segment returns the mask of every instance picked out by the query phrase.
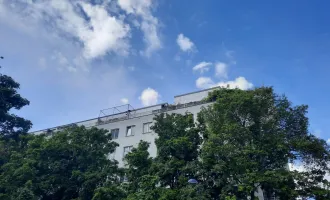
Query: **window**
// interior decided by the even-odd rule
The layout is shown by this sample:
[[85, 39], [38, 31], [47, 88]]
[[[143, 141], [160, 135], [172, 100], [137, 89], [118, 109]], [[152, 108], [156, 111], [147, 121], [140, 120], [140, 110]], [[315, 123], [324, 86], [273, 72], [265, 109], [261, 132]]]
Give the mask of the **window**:
[[131, 151], [133, 147], [134, 146], [127, 146], [123, 148], [125, 149], [124, 150], [123, 157], [125, 157], [130, 151], [131, 153]]
[[135, 127], [134, 125], [130, 126], [127, 127], [126, 136], [133, 136], [134, 135], [134, 131]]
[[143, 133], [147, 133], [151, 132], [151, 128], [150, 130], [151, 126], [151, 124], [153, 123], [149, 122], [148, 123], [144, 123], [143, 126]]
[[119, 129], [112, 129], [111, 132], [112, 139], [117, 139], [119, 134]]

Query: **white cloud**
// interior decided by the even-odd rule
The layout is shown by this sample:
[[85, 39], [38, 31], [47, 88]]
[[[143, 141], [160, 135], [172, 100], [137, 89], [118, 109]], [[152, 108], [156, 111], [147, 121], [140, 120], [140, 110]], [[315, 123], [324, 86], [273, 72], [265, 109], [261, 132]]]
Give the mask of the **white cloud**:
[[215, 65], [215, 75], [220, 78], [228, 78], [227, 69], [228, 67], [226, 63], [221, 62], [217, 62]]
[[240, 77], [236, 78], [234, 81], [220, 82], [215, 85], [222, 87], [229, 87], [231, 89], [239, 88], [240, 89], [245, 90], [249, 89], [253, 87], [253, 84], [249, 82], [243, 77]]
[[328, 140], [327, 138], [327, 142], [326, 140], [327, 144], [329, 144], [330, 146], [330, 138]]
[[206, 62], [204, 61], [197, 64], [197, 65], [193, 67], [193, 71], [201, 71], [199, 72], [203, 73], [209, 70], [209, 67], [213, 64], [210, 62]]
[[77, 72], [77, 67], [75, 66], [79, 65], [76, 61], [77, 58], [75, 58], [71, 63], [69, 60], [66, 56], [62, 55], [64, 54], [58, 51], [55, 51], [51, 57], [52, 60], [58, 63], [57, 68], [60, 71], [66, 70], [70, 72]]
[[128, 104], [129, 102], [130, 101], [126, 98], [123, 98], [120, 100], [122, 104]]
[[127, 40], [126, 40], [129, 36], [129, 32], [130, 30], [129, 25], [125, 24], [120, 20], [114, 17], [109, 15], [105, 8], [97, 5], [92, 5], [85, 3], [80, 3], [89, 18], [90, 16], [89, 29], [87, 30], [82, 30], [78, 35], [81, 40], [84, 41], [85, 47], [85, 56], [88, 58], [93, 58], [105, 55], [109, 51], [122, 53], [127, 55], [129, 46]]
[[[10, 62], [12, 67], [3, 68], [5, 74], [11, 75], [15, 74], [15, 78], [22, 86], [22, 92], [28, 100], [32, 101], [31, 105], [21, 110], [23, 116], [34, 122], [33, 130], [41, 129], [82, 120], [88, 119], [97, 115], [100, 109], [115, 106], [122, 97], [133, 99], [136, 94], [136, 89], [138, 85], [136, 78], [121, 66], [124, 66], [124, 61], [113, 56], [108, 56], [107, 59], [101, 59], [96, 62], [92, 60], [88, 60], [84, 57], [85, 45], [76, 35], [63, 30], [69, 30], [79, 26], [70, 27], [70, 24], [57, 24], [59, 20], [66, 20], [65, 16], [61, 19], [53, 18], [53, 16], [61, 18], [64, 13], [54, 13], [50, 12], [46, 15], [40, 16], [43, 12], [36, 12], [45, 9], [52, 11], [57, 10], [49, 3], [78, 2], [65, 0], [57, 1], [33, 1], [38, 3], [25, 4], [18, 1], [0, 0], [0, 36], [7, 39], [1, 42], [1, 47], [7, 49], [3, 56]], [[45, 58], [47, 66], [43, 71], [37, 66], [41, 63], [40, 58]], [[40, 116], [45, 110], [53, 114], [41, 117]], [[41, 8], [34, 6], [49, 5], [49, 8]], [[9, 7], [10, 2], [18, 5], [15, 7]], [[79, 6], [73, 10], [79, 14]], [[21, 55], [17, 59], [11, 55]], [[86, 27], [90, 22], [85, 21]], [[63, 73], [72, 71], [76, 73]], [[24, 62], [24, 67], [19, 63]], [[62, 73], [58, 69], [62, 68]], [[110, 91], [105, 94], [104, 91]], [[39, 94], [43, 94], [41, 98]]]
[[208, 77], [201, 77], [196, 80], [196, 87], [200, 89], [204, 89], [214, 87], [220, 86], [221, 87], [227, 87], [231, 89], [235, 89], [236, 88], [240, 89], [245, 90], [249, 89], [253, 87], [253, 84], [249, 82], [243, 77], [239, 77], [232, 81], [223, 82], [223, 81], [216, 83], [210, 78]]
[[190, 39], [186, 37], [185, 37], [182, 33], [178, 35], [177, 40], [176, 40], [178, 45], [182, 51], [186, 52], [188, 51], [192, 51], [194, 48], [194, 44]]
[[160, 97], [159, 93], [155, 90], [151, 88], [146, 88], [148, 89], [143, 90], [140, 97], [138, 98], [140, 99], [143, 106], [149, 106], [154, 105], [158, 103]]
[[214, 83], [212, 79], [208, 77], [199, 77], [196, 81], [196, 87], [200, 89], [204, 89], [213, 87], [214, 85]]
[[[90, 59], [104, 56], [106, 53], [127, 54], [129, 49], [129, 45], [130, 29], [129, 25], [124, 23], [121, 19], [111, 15], [103, 5], [95, 5], [81, 1], [75, 2], [67, 0], [31, 1], [18, 0], [14, 2], [19, 6], [6, 7], [5, 3], [1, 4], [2, 9], [17, 14], [19, 14], [23, 22], [31, 24], [38, 23], [43, 25], [50, 29], [50, 34], [56, 34], [62, 37], [65, 36], [69, 38], [73, 38], [80, 42], [83, 46], [83, 54], [85, 58]], [[88, 19], [85, 18], [84, 14], [87, 15]], [[83, 9], [84, 15], [82, 12]]]
[[[124, 10], [127, 14], [131, 14], [139, 17], [142, 19], [140, 24], [139, 25], [139, 26], [141, 30], [144, 34], [144, 42], [145, 42], [147, 46], [144, 52], [142, 53], [149, 57], [153, 52], [161, 48], [162, 46], [161, 41], [159, 37], [158, 28], [159, 24], [158, 23], [158, 19], [152, 15], [151, 10], [152, 4], [152, 0], [118, 0], [118, 4], [122, 10]], [[135, 24], [137, 24], [136, 21]]]

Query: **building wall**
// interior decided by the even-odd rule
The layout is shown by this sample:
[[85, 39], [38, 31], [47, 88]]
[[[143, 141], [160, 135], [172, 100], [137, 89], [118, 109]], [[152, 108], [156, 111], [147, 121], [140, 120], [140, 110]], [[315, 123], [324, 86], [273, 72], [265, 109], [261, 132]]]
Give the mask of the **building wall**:
[[[155, 157], [157, 153], [157, 150], [154, 142], [158, 135], [152, 131], [148, 133], [143, 133], [143, 124], [150, 122], [154, 123], [153, 118], [155, 117], [155, 113], [143, 116], [134, 118], [106, 124], [96, 126], [97, 128], [101, 128], [109, 130], [118, 128], [119, 130], [118, 138], [113, 140], [119, 144], [116, 150], [114, 155], [110, 155], [110, 157], [115, 159], [119, 162], [119, 166], [124, 166], [123, 158], [124, 154], [124, 147], [129, 146], [137, 147], [138, 143], [142, 140], [145, 141], [150, 142], [149, 152], [152, 157]], [[173, 113], [184, 114], [187, 112], [193, 113], [195, 121], [197, 116], [197, 115], [201, 108], [210, 105], [210, 103], [178, 109], [166, 112], [169, 114]], [[134, 136], [126, 136], [127, 127], [135, 124]]]

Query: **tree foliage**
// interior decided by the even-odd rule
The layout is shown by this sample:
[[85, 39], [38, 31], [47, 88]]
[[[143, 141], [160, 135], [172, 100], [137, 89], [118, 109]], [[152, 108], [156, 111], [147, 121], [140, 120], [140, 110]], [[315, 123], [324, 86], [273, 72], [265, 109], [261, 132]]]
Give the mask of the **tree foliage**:
[[149, 157], [148, 148], [149, 147], [148, 143], [141, 141], [138, 147], [134, 149], [126, 157], [127, 164], [128, 186], [130, 189], [128, 199], [171, 199], [175, 200], [182, 199], [193, 199], [188, 197], [193, 193], [194, 188], [189, 187], [187, 183], [188, 179], [195, 176], [199, 153], [199, 147], [201, 143], [200, 127], [195, 124], [193, 119], [193, 115], [187, 112], [185, 115], [175, 114], [162, 114], [155, 117], [155, 123], [152, 129], [158, 134], [158, 138], [155, 141], [157, 148], [157, 155], [154, 159]]
[[[202, 148], [201, 159], [201, 175], [205, 181], [203, 183], [210, 189], [213, 199], [220, 199], [229, 194], [234, 195], [238, 198], [254, 197], [255, 192], [260, 188], [270, 195], [274, 194], [282, 199], [291, 199], [298, 195], [308, 195], [302, 191], [307, 191], [312, 188], [320, 188], [318, 184], [323, 181], [325, 173], [329, 171], [329, 148], [324, 140], [319, 139], [308, 132], [307, 105], [293, 106], [285, 96], [279, 96], [274, 93], [272, 88], [262, 88], [247, 91], [222, 89], [212, 92], [209, 97], [217, 100], [211, 107], [204, 109], [201, 113], [207, 123], [207, 137]], [[303, 164], [308, 172], [304, 173], [288, 170], [288, 162], [298, 162]], [[310, 184], [301, 184], [303, 178], [308, 178]]]
[[[19, 109], [30, 103], [16, 92], [20, 86], [10, 77], [0, 74], [0, 200], [69, 199], [118, 200], [122, 199], [133, 200], [183, 200], [212, 199], [217, 200], [256, 199], [261, 189], [268, 198], [274, 195], [280, 199], [293, 199], [298, 196], [305, 197], [312, 197], [318, 200], [330, 199], [330, 183], [324, 178], [329, 171], [329, 147], [324, 140], [320, 139], [308, 132], [307, 105], [294, 106], [286, 97], [275, 94], [272, 88], [264, 87], [246, 91], [235, 89], [224, 89], [215, 90], [209, 94], [207, 101], [211, 100], [215, 102], [201, 111], [197, 117], [190, 114], [161, 114], [155, 117], [152, 129], [158, 136], [155, 142], [157, 149], [157, 156], [152, 159], [148, 151], [150, 143], [143, 141], [125, 157], [126, 166], [122, 169], [117, 167], [118, 161], [108, 159], [108, 155], [114, 152], [118, 144], [112, 141], [108, 131], [99, 129], [74, 126], [50, 135], [31, 135], [27, 133], [32, 123], [9, 112], [13, 109]], [[299, 164], [304, 166], [305, 171], [289, 170], [289, 164]], [[188, 179], [197, 179], [197, 184], [189, 184]], [[125, 175], [128, 181], [124, 183], [120, 181]]]
[[74, 127], [58, 132], [50, 137], [43, 135], [32, 136], [34, 135], [25, 136], [29, 137], [25, 151], [15, 151], [11, 152], [10, 160], [1, 167], [0, 184], [0, 193], [4, 199], [16, 199], [16, 194], [21, 194], [21, 196], [32, 195], [40, 199], [93, 199], [95, 189], [105, 186], [116, 186], [119, 181], [120, 171], [117, 166], [117, 161], [110, 160], [107, 156], [114, 151], [118, 144], [110, 140], [111, 136], [106, 130], [102, 130], [95, 128], [87, 129], [84, 127]]
[[[323, 177], [329, 170], [329, 148], [325, 141], [314, 136], [308, 132], [307, 105], [293, 106], [285, 96], [280, 96], [274, 93], [272, 88], [263, 87], [248, 91], [225, 89], [216, 90], [209, 94], [208, 100], [215, 100], [214, 104], [203, 109], [199, 114], [197, 123], [193, 122], [191, 115], [165, 114], [156, 117], [153, 129], [159, 137], [155, 142], [158, 150], [157, 155], [151, 162], [147, 150], [147, 145], [143, 143], [128, 155], [128, 169], [143, 172], [143, 174], [135, 173], [129, 173], [129, 185], [135, 187], [130, 199], [241, 199], [256, 198], [261, 190], [268, 199], [274, 195], [281, 199], [293, 199], [298, 196], [313, 197], [317, 199], [325, 199], [329, 197], [329, 191], [326, 187], [328, 183]], [[289, 163], [299, 163], [305, 166], [305, 172], [289, 170]], [[196, 178], [199, 183], [195, 185], [186, 184], [189, 178]], [[129, 162], [134, 160], [139, 162]], [[143, 164], [138, 166], [136, 163]]]
[[17, 90], [20, 88], [20, 84], [14, 81], [11, 77], [6, 75], [0, 74], [0, 137], [3, 137], [7, 139], [13, 139], [18, 140], [19, 135], [26, 134], [33, 124], [30, 121], [9, 112], [13, 109], [17, 109], [18, 110], [27, 105], [29, 105], [29, 101], [25, 98], [21, 97]]

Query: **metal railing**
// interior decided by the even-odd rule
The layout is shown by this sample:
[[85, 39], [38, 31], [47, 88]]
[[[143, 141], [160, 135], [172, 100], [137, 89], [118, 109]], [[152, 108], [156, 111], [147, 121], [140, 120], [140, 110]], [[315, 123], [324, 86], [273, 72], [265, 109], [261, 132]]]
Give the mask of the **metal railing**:
[[[156, 115], [162, 113], [179, 109], [186, 108], [190, 107], [204, 104], [213, 102], [211, 101], [197, 101], [195, 102], [191, 102], [183, 104], [171, 105], [164, 106], [163, 108], [150, 111], [142, 112], [128, 112], [117, 114], [117, 115], [107, 116], [105, 120], [102, 120], [102, 118], [99, 118], [97, 122], [96, 122], [94, 126], [106, 124], [134, 118], [150, 115]], [[118, 115], [122, 115], [120, 116], [116, 116]]]

